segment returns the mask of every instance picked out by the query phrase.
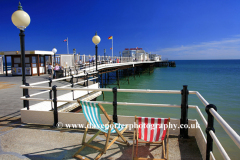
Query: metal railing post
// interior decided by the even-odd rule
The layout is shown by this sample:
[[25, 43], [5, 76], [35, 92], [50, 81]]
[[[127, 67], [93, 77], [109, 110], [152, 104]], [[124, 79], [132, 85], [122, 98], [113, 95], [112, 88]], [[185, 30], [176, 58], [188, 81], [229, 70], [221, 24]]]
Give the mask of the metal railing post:
[[182, 127], [180, 129], [180, 137], [183, 138], [188, 138], [188, 97], [189, 93], [187, 87], [187, 85], [183, 85], [183, 89], [181, 91], [181, 115], [180, 124]]
[[[52, 80], [53, 79], [49, 78], [49, 87], [53, 87], [51, 86], [52, 84]], [[50, 90], [49, 93], [49, 99], [52, 99], [52, 90]], [[52, 105], [52, 101], [51, 104], [51, 108], [53, 109]]]
[[117, 110], [117, 87], [115, 87], [112, 89], [113, 93], [113, 122], [118, 123]]
[[86, 86], [88, 86], [88, 74], [87, 72], [86, 78], [87, 82], [86, 80]]
[[96, 81], [98, 84], [99, 80], [99, 71], [97, 71], [97, 77]]
[[85, 73], [86, 75], [86, 70], [84, 70], [84, 84], [82, 85], [86, 86], [85, 79], [86, 81], [86, 77]]
[[212, 130], [215, 134], [215, 130], [213, 126], [214, 126], [214, 118], [212, 114], [211, 114], [209, 110], [212, 108], [216, 111], [217, 111], [217, 107], [215, 105], [211, 104], [210, 104], [206, 106], [205, 111], [207, 112], [208, 116], [208, 123], [207, 127], [205, 131], [207, 134], [207, 140], [206, 155], [206, 160], [210, 160], [210, 153], [213, 149], [213, 140], [209, 132]]
[[[72, 74], [71, 79], [71, 88], [73, 88], [74, 85], [73, 80], [74, 76]], [[72, 91], [73, 101], [74, 99], [74, 91], [72, 89]]]
[[[28, 89], [23, 89], [24, 95], [26, 98], [29, 98], [30, 96], [29, 97], [29, 93]], [[28, 108], [26, 109], [29, 110], [29, 100], [24, 100], [24, 108]], [[25, 86], [29, 86], [29, 83], [25, 83]]]
[[54, 110], [53, 112], [54, 116], [54, 122], [53, 126], [56, 127], [57, 127], [58, 119], [57, 103], [57, 87], [55, 84], [52, 88], [53, 92], [53, 96]]

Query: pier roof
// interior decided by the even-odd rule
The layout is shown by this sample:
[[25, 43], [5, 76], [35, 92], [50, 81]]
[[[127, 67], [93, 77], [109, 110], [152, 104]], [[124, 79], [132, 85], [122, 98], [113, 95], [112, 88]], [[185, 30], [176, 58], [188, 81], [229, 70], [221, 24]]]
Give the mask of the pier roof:
[[[51, 51], [46, 51], [36, 50], [32, 50], [30, 51], [25, 51], [25, 55], [30, 55], [34, 54], [41, 55], [53, 55], [55, 54]], [[21, 55], [21, 51], [2, 51], [1, 53], [0, 51], [0, 55]]]

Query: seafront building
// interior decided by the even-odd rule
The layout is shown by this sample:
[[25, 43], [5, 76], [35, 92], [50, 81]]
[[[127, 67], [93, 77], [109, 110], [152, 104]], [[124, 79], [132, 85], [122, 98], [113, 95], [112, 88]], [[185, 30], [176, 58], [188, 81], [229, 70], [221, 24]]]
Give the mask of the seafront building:
[[[46, 74], [47, 68], [47, 63], [48, 65], [51, 61], [52, 63], [52, 56], [55, 54], [51, 51], [45, 51], [33, 50], [31, 51], [25, 51], [25, 74], [28, 75], [33, 75], [31, 76], [37, 75], [39, 76], [43, 74]], [[10, 56], [11, 70], [13, 76], [17, 76], [22, 75], [21, 53], [21, 51], [3, 51], [5, 52], [0, 52], [1, 55], [4, 55], [5, 62], [5, 66], [3, 66], [5, 71], [8, 70], [7, 68], [7, 64], [10, 62], [7, 60]], [[6, 72], [6, 76], [8, 73], [9, 72]]]
[[153, 54], [150, 53], [150, 54], [146, 52], [146, 51], [141, 48], [135, 47], [137, 48], [125, 48], [125, 49], [122, 53], [122, 57], [128, 57], [134, 60], [135, 61], [160, 61], [161, 59], [161, 55]]

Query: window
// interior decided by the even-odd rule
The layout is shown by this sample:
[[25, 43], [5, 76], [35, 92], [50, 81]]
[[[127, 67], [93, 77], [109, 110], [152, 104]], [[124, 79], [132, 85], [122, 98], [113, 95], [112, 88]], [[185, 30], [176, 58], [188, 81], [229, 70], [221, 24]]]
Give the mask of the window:
[[44, 57], [40, 57], [40, 63], [44, 63]]
[[30, 63], [30, 58], [29, 57], [25, 57], [25, 63]]
[[21, 57], [15, 57], [14, 59], [14, 63], [21, 63], [20, 58]]
[[37, 63], [37, 59], [36, 56], [32, 56], [32, 63]]

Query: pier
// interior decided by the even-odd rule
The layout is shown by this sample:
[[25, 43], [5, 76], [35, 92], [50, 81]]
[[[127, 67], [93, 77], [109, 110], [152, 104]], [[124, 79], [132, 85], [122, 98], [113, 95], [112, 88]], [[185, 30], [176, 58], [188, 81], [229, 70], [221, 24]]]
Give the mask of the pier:
[[[160, 90], [138, 89], [123, 89], [99, 87], [102, 85], [99, 79], [109, 73], [120, 72], [116, 75], [131, 75], [136, 76], [140, 73], [148, 72], [150, 74], [154, 63], [144, 63], [140, 64], [136, 63], [128, 63], [120, 65], [118, 64], [104, 64], [100, 65], [97, 73], [93, 66], [86, 67], [81, 71], [70, 68], [64, 75], [64, 77], [56, 79], [46, 79], [47, 77], [40, 76], [28, 77], [27, 81], [30, 85], [22, 85], [20, 87], [28, 90], [28, 95], [21, 97], [21, 100], [26, 101], [30, 104], [21, 110], [21, 123], [15, 117], [19, 116], [19, 112], [7, 114], [1, 118], [3, 122], [10, 121], [10, 126], [6, 125], [11, 130], [11, 135], [6, 132], [2, 138], [9, 139], [14, 136], [17, 141], [24, 145], [23, 150], [19, 151], [14, 147], [10, 147], [15, 151], [13, 155], [17, 155], [22, 158], [23, 154], [16, 154], [20, 152], [24, 153], [27, 157], [36, 158], [58, 157], [62, 155], [49, 145], [48, 141], [56, 136], [60, 136], [66, 140], [66, 143], [71, 145], [64, 145], [60, 142], [51, 142], [55, 147], [62, 148], [68, 151], [59, 151], [64, 154], [64, 157], [69, 159], [71, 154], [79, 147], [80, 143], [79, 141], [82, 137], [83, 129], [65, 128], [52, 128], [49, 126], [58, 126], [60, 121], [63, 124], [83, 124], [87, 122], [82, 113], [70, 112], [72, 110], [79, 111], [77, 106], [72, 105], [77, 103], [77, 99], [88, 101], [97, 97], [103, 92], [111, 92], [116, 97], [119, 92], [127, 92], [147, 94], [155, 93], [162, 94], [181, 94], [181, 104], [152, 104], [148, 102], [144, 103], [134, 103], [120, 102], [113, 98], [113, 102], [99, 101], [95, 102], [107, 105], [113, 105], [114, 109], [112, 116], [114, 121], [124, 124], [132, 124], [135, 118], [131, 116], [117, 115], [117, 109], [118, 105], [154, 107], [161, 107], [181, 108], [181, 119], [176, 119], [171, 116], [171, 124], [176, 124], [178, 129], [170, 129], [170, 144], [171, 148], [170, 159], [186, 159], [190, 157], [196, 157], [196, 159], [204, 159], [209, 156], [214, 159], [213, 153], [210, 148], [214, 142], [225, 159], [230, 159], [221, 144], [212, 130], [209, 130], [206, 139], [201, 128], [193, 128], [183, 129], [178, 126], [183, 125], [198, 125], [197, 120], [187, 118], [189, 108], [195, 110], [199, 113], [205, 127], [214, 127], [211, 119], [215, 118], [238, 146], [240, 147], [239, 136], [221, 117], [214, 108], [214, 105], [210, 105], [202, 96], [198, 91], [188, 91], [185, 85], [182, 90]], [[120, 158], [131, 159], [131, 147], [127, 147], [121, 148], [121, 144], [114, 144], [115, 148], [102, 157], [105, 158], [112, 158], [116, 159]], [[194, 105], [188, 105], [188, 94], [196, 95], [208, 109], [207, 116], [214, 116], [207, 121], [198, 107]], [[40, 147], [35, 147], [36, 151], [31, 151], [25, 148], [25, 141], [32, 141]], [[87, 151], [83, 153], [86, 158], [93, 159], [97, 153], [91, 154]], [[130, 129], [125, 135], [128, 139], [132, 144], [132, 132]], [[156, 158], [161, 158], [161, 152], [154, 151], [152, 155]], [[8, 150], [5, 146], [2, 146], [10, 156], [13, 152]], [[103, 142], [100, 134], [98, 143], [101, 146]], [[35, 135], [44, 138], [38, 140], [31, 135]], [[143, 148], [142, 152], [148, 151], [154, 148]], [[14, 77], [19, 82], [20, 77]], [[25, 139], [18, 136], [24, 135]], [[8, 103], [13, 97], [9, 97]], [[13, 128], [13, 122], [17, 128]], [[41, 78], [41, 81], [35, 82]], [[95, 129], [90, 132], [94, 133]], [[6, 81], [8, 77], [4, 77]], [[16, 95], [21, 95], [21, 92]], [[31, 92], [35, 90], [36, 92]], [[35, 128], [35, 130], [30, 129]]]

